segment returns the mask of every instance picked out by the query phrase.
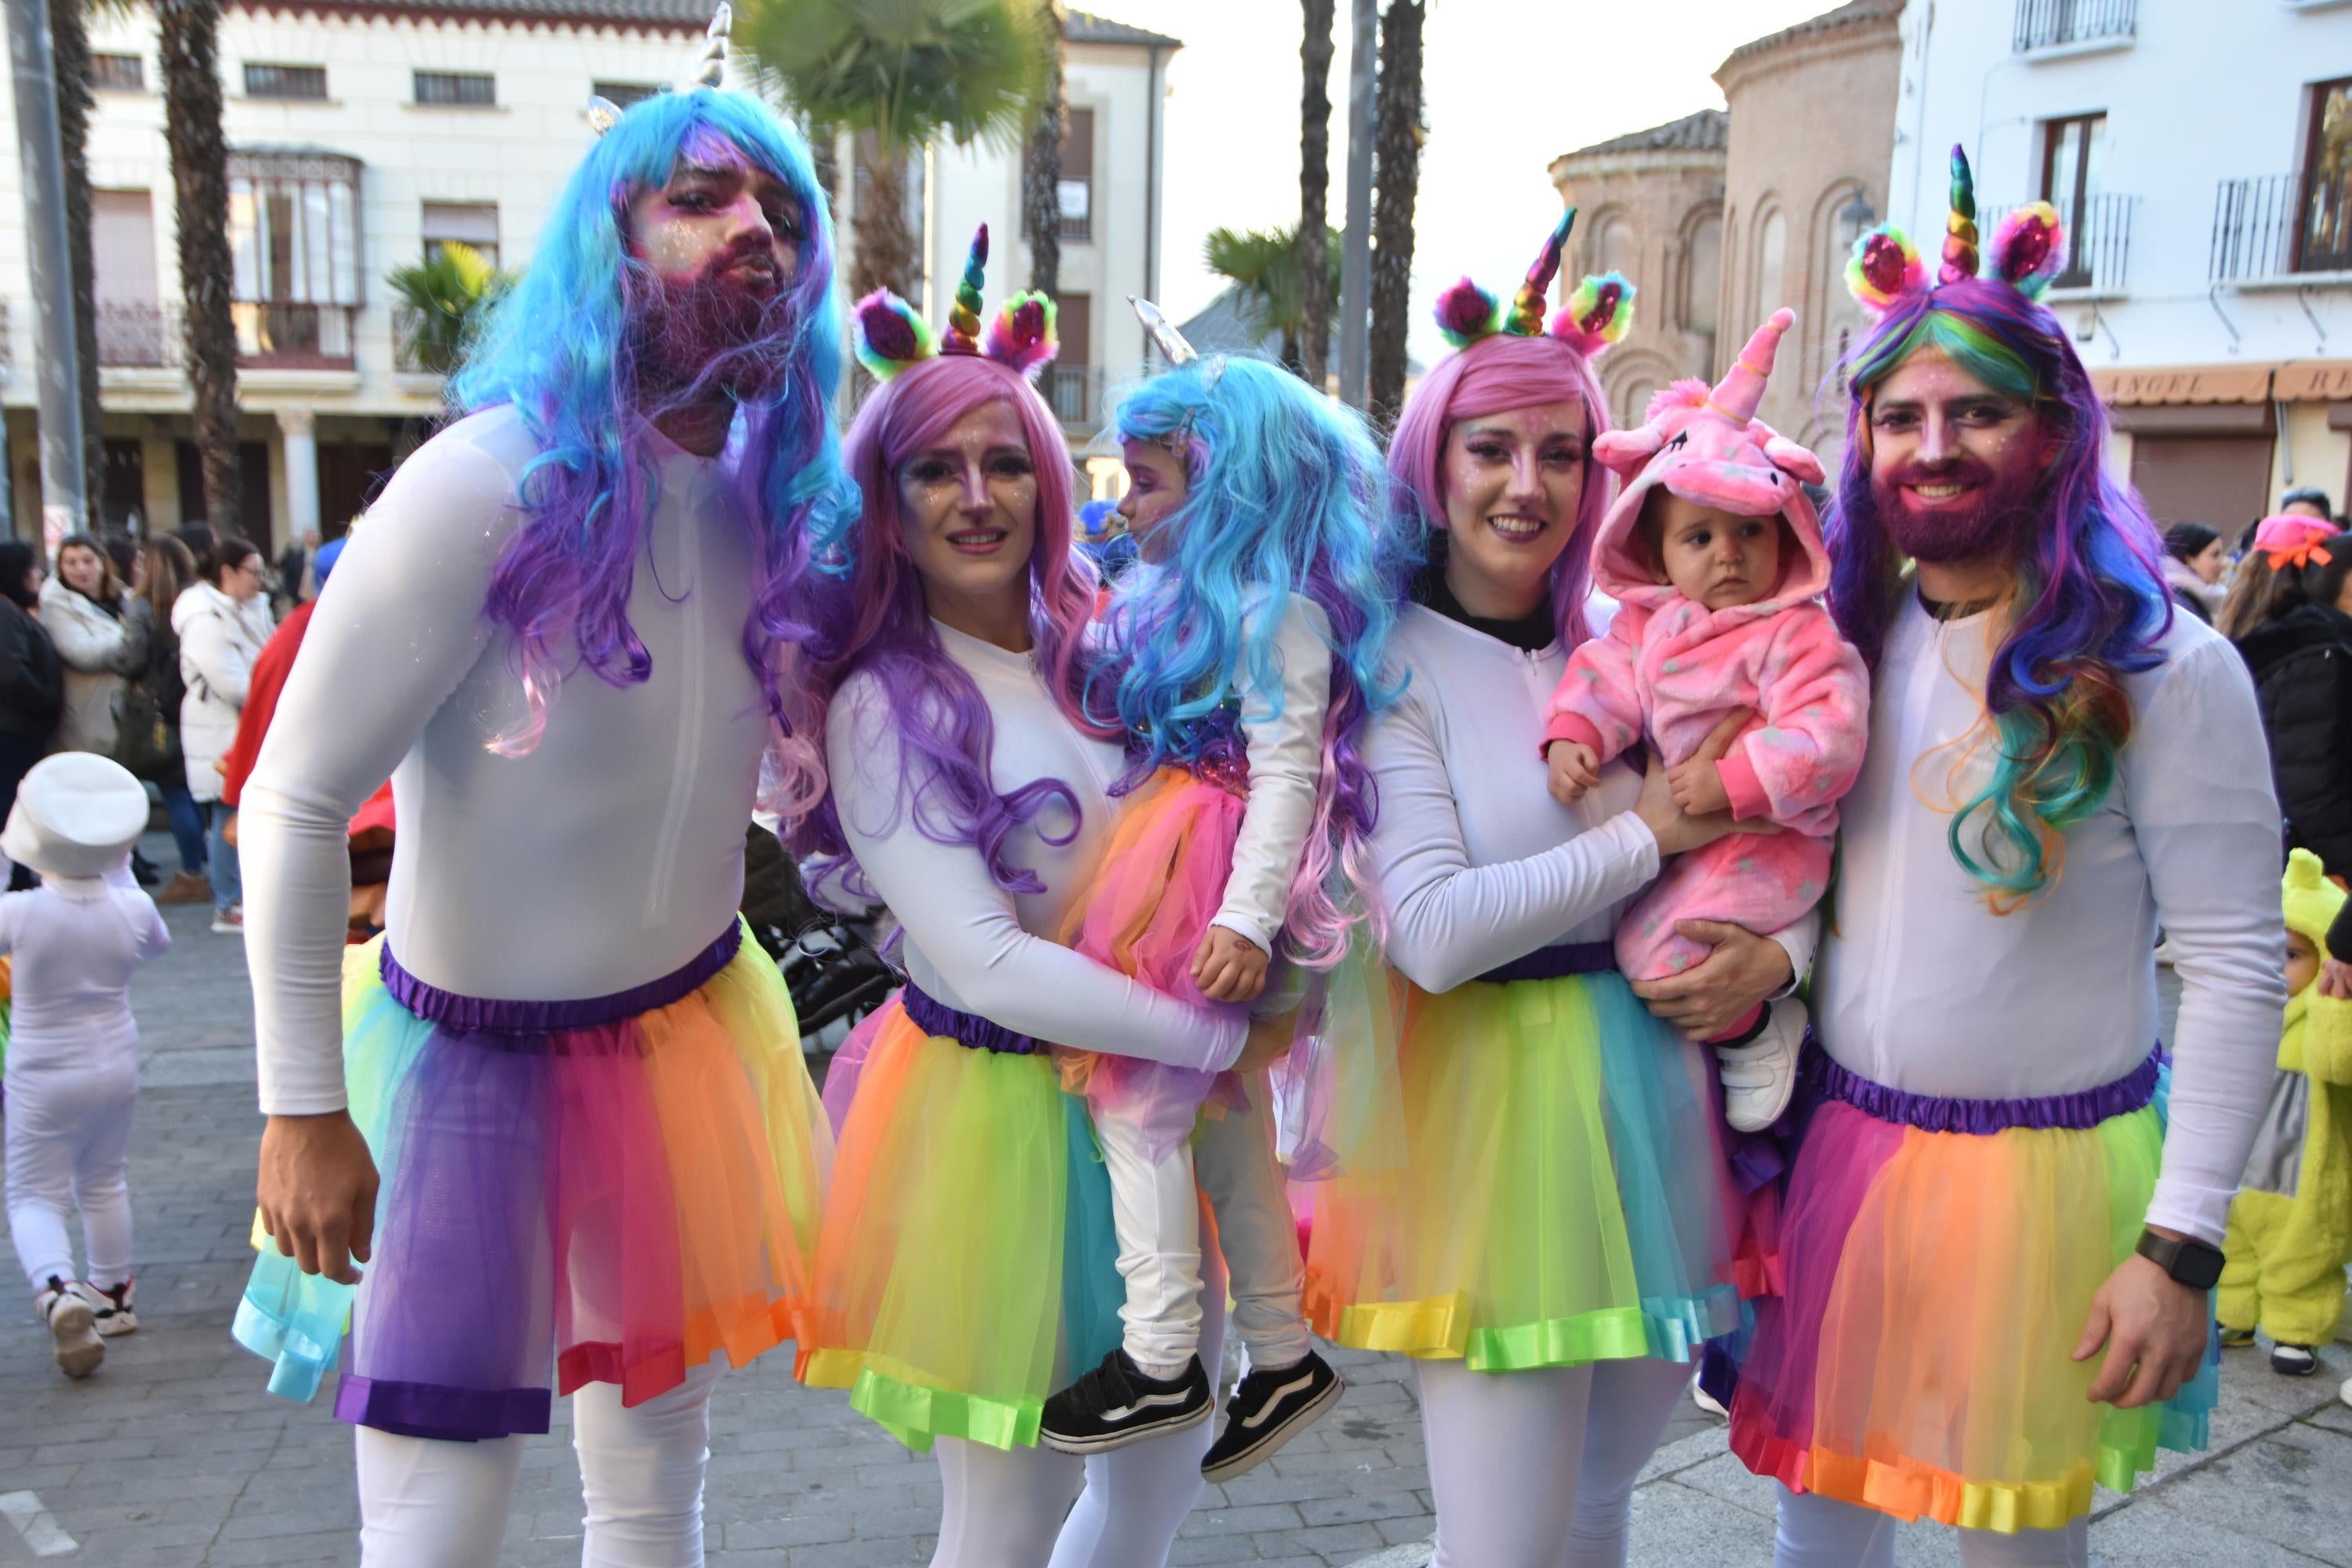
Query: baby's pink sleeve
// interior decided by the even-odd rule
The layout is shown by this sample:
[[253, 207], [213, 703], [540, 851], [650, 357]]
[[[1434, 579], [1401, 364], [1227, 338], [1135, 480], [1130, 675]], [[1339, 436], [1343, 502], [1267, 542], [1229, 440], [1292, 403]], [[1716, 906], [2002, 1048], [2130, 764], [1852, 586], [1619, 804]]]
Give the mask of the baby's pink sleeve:
[[1800, 832], [1819, 836], [1835, 826], [1835, 804], [1852, 786], [1862, 766], [1868, 730], [1869, 686], [1866, 669], [1857, 651], [1840, 637], [1827, 611], [1815, 604], [1782, 611], [1783, 626], [1769, 648], [1759, 685], [1760, 725], [1738, 740], [1718, 765], [1736, 817], [1766, 818]]
[[1630, 606], [1623, 606], [1605, 637], [1587, 640], [1571, 653], [1566, 672], [1547, 708], [1544, 748], [1559, 740], [1591, 747], [1600, 762], [1610, 761], [1641, 740], [1645, 729], [1636, 679], [1639, 626], [1648, 619]]

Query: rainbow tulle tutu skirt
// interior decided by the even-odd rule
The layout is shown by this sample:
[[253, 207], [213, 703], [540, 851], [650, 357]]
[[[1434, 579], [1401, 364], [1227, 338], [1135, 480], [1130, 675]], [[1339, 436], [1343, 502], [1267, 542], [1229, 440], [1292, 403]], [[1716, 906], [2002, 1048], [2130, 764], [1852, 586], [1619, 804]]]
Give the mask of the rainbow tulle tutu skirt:
[[549, 1429], [551, 1369], [562, 1394], [592, 1380], [619, 1384], [625, 1405], [660, 1394], [716, 1354], [739, 1366], [792, 1336], [803, 1308], [830, 1139], [781, 975], [738, 924], [678, 973], [616, 996], [547, 1004], [459, 997], [416, 981], [378, 940], [348, 952], [345, 971], [345, 1064], [352, 1110], [383, 1173], [373, 1257], [354, 1300], [266, 1251], [238, 1312], [237, 1338], [272, 1359], [331, 1363], [345, 1300], [352, 1330], [335, 1412], [355, 1423], [432, 1439], [480, 1439]]
[[2218, 1351], [2171, 1402], [2126, 1411], [2084, 1397], [2105, 1358], [2070, 1359], [2096, 1289], [2137, 1246], [2162, 1155], [2167, 1077], [2155, 1056], [2126, 1078], [2088, 1091], [2038, 1100], [1967, 1100], [1909, 1094], [1862, 1078], [1811, 1048], [1801, 1089], [1814, 1104], [1790, 1177], [1781, 1224], [1781, 1294], [1760, 1302], [1732, 1403], [1731, 1447], [1750, 1468], [1790, 1486], [1911, 1520], [2006, 1532], [2062, 1528], [2092, 1510], [2094, 1482], [2127, 1492], [2162, 1448], [2201, 1449], [2218, 1388]]
[[939, 1003], [910, 984], [859, 1031], [859, 1052], [845, 1054], [855, 1075], [817, 1247], [812, 1311], [800, 1334], [798, 1373], [809, 1385], [849, 1389], [851, 1405], [919, 1453], [946, 1436], [1009, 1449], [1035, 1445], [1044, 1399], [1119, 1343], [1121, 1285], [1108, 1187], [1083, 1102], [1066, 1091], [1045, 1044]]
[[1312, 1202], [1306, 1303], [1317, 1331], [1339, 1344], [1429, 1358], [1460, 1357], [1474, 1370], [1502, 1372], [1639, 1357], [1694, 1360], [1704, 1343], [1742, 1324], [1728, 1217], [1736, 1201], [1727, 1178], [1709, 1053], [1652, 1016], [1634, 997], [1603, 943], [1552, 948], [1439, 995], [1398, 984], [1403, 1020], [1395, 1055], [1402, 1136], [1377, 1141], [1395, 1155], [1349, 1161], [1334, 1178], [1299, 1188]]

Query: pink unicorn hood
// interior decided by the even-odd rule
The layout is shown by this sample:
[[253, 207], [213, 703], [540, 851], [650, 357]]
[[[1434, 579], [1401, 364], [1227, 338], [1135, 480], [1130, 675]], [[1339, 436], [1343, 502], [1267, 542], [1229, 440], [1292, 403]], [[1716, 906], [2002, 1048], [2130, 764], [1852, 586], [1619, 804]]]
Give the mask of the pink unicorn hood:
[[1593, 546], [1592, 574], [1596, 586], [1622, 603], [1654, 607], [1675, 591], [1656, 581], [1635, 536], [1648, 492], [1659, 485], [1689, 500], [1740, 516], [1780, 516], [1801, 548], [1784, 553], [1780, 579], [1767, 599], [1720, 615], [1759, 617], [1823, 594], [1829, 583], [1829, 563], [1815, 508], [1801, 488], [1802, 482], [1822, 483], [1825, 469], [1811, 450], [1775, 432], [1755, 416], [1782, 337], [1794, 322], [1793, 312], [1783, 307], [1757, 331], [1722, 381], [1712, 389], [1697, 378], [1677, 382], [1653, 396], [1643, 426], [1602, 434], [1594, 444], [1594, 455], [1624, 479], [1624, 488], [1607, 513]]

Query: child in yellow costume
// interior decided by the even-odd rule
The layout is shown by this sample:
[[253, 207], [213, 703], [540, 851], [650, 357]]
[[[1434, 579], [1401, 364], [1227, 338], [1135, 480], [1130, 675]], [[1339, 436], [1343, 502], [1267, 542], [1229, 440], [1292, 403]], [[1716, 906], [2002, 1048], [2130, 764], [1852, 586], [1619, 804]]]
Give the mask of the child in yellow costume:
[[2315, 1347], [2333, 1338], [2346, 1290], [2345, 1263], [2352, 1258], [2352, 1003], [2321, 996], [2315, 981], [2328, 950], [2327, 931], [2347, 896], [2326, 879], [2321, 861], [2306, 850], [2295, 849], [2284, 878], [2283, 901], [2288, 944], [2287, 980], [2290, 993], [2272, 1093], [2228, 1223], [2225, 1268], [2217, 1289], [2216, 1306], [2224, 1344], [2245, 1344], [2258, 1327], [2273, 1340], [2272, 1368], [2285, 1375], [2309, 1375], [2317, 1366]]

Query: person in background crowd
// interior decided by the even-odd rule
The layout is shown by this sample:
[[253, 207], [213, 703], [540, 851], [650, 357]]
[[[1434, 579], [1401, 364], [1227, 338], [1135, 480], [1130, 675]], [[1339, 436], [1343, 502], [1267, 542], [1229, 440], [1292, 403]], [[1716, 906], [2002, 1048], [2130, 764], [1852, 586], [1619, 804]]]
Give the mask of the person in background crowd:
[[[6, 1206], [12, 1239], [60, 1369], [72, 1378], [88, 1377], [104, 1359], [106, 1339], [136, 1331], [131, 1266], [131, 1207], [124, 1176], [138, 1088], [137, 1034], [127, 994], [133, 971], [170, 948], [171, 937], [153, 902], [129, 877], [128, 855], [148, 822], [149, 802], [143, 787], [115, 762], [86, 753], [66, 752], [47, 759], [27, 774], [0, 835], [0, 861], [23, 861], [42, 875], [38, 889], [0, 897], [0, 952], [12, 963], [11, 1046], [5, 1070]], [[75, 1210], [80, 1214], [86, 1273], [76, 1271], [67, 1223]]]
[[[315, 596], [298, 604], [277, 627], [254, 660], [246, 699], [239, 713], [234, 742], [220, 762], [222, 802], [233, 814], [237, 808], [244, 784], [252, 771], [277, 709], [278, 697], [292, 668], [318, 601]], [[340, 539], [319, 549], [313, 564], [306, 568], [315, 578], [313, 594], [323, 587], [344, 544]]]
[[205, 808], [207, 832], [207, 860], [215, 912], [213, 929], [217, 934], [243, 934], [242, 894], [236, 848], [226, 834], [233, 809], [223, 800], [220, 764], [235, 739], [238, 715], [247, 700], [254, 662], [272, 630], [265, 595], [265, 558], [250, 542], [232, 537], [216, 542], [203, 579], [184, 592], [173, 608], [171, 621], [181, 645], [181, 670], [186, 689], [181, 706], [182, 743], [188, 787], [193, 798]]
[[57, 573], [42, 585], [37, 614], [64, 667], [65, 703], [52, 743], [54, 750], [113, 754], [117, 739], [117, 714], [127, 677], [143, 667], [146, 653], [143, 632], [125, 616], [125, 592], [110, 556], [93, 536], [79, 532], [64, 539], [57, 553]]
[[[11, 807], [24, 775], [47, 752], [65, 701], [62, 668], [51, 639], [34, 614], [42, 577], [38, 558], [29, 543], [0, 540], [0, 815]], [[20, 870], [13, 874], [30, 887], [31, 873]]]
[[2330, 499], [2325, 490], [2315, 487], [2303, 487], [2287, 491], [2282, 499], [2280, 511], [2284, 515], [2310, 518], [2325, 522], [2336, 521]]
[[2289, 847], [2311, 849], [2333, 875], [2352, 874], [2352, 536], [2333, 532], [2333, 524], [2284, 516], [2265, 521], [2255, 549], [2278, 584], [2273, 616], [2235, 640], [2255, 681]]
[[186, 689], [181, 671], [179, 638], [172, 625], [172, 611], [184, 589], [197, 580], [196, 563], [178, 536], [160, 535], [146, 542], [140, 554], [136, 590], [126, 614], [145, 639], [146, 661], [125, 688], [115, 760], [160, 791], [181, 861], [181, 869], [154, 894], [158, 904], [195, 903], [211, 897], [203, 815], [189, 789], [181, 743], [181, 706]]
[[307, 530], [278, 557], [274, 595], [281, 619], [296, 606], [314, 600], [320, 584], [317, 578], [315, 563], [321, 545], [321, 535], [316, 528]]
[[2184, 522], [2173, 525], [2165, 534], [2166, 553], [2161, 564], [2167, 584], [2177, 605], [2210, 625], [2221, 606], [2225, 595], [2220, 580], [2227, 565], [2224, 542], [2219, 531], [2202, 523]]
[[2332, 522], [2298, 514], [2280, 513], [2252, 525], [2243, 539], [2239, 564], [2213, 626], [2225, 637], [2235, 642], [2304, 602], [2299, 573], [2276, 569], [2271, 559], [2273, 552], [2325, 539], [2337, 531]]

